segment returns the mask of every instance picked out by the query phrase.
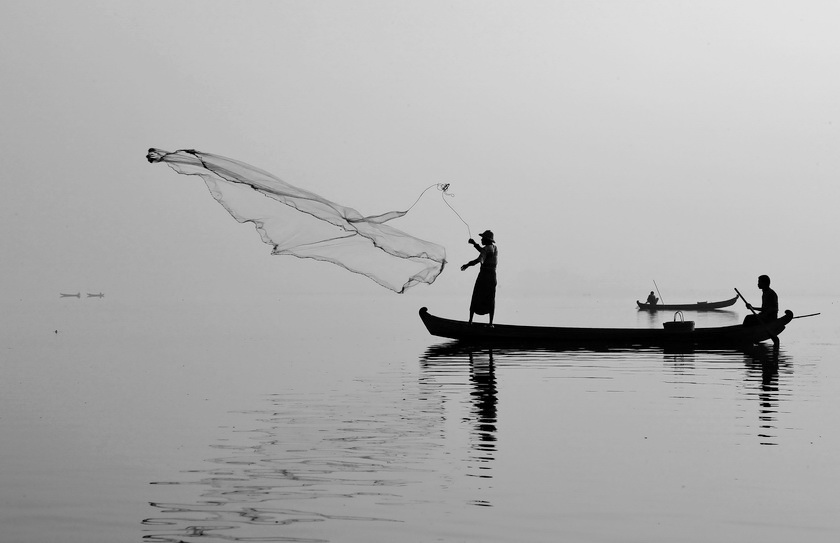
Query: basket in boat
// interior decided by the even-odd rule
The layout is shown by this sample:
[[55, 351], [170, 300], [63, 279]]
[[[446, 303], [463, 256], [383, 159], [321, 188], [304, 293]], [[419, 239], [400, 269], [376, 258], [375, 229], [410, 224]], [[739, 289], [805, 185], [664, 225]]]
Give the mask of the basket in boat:
[[[671, 331], [690, 331], [694, 330], [695, 325], [694, 321], [685, 321], [683, 315], [681, 311], [677, 311], [674, 316], [674, 320], [671, 322], [667, 322], [663, 323], [664, 329]], [[679, 317], [679, 320], [676, 318]]]

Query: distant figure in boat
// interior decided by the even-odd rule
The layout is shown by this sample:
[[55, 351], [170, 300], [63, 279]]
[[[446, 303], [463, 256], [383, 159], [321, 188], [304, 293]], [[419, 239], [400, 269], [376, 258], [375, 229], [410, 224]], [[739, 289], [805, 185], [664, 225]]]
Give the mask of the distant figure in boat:
[[480, 234], [481, 246], [471, 238], [467, 241], [480, 253], [477, 258], [461, 266], [461, 272], [474, 265], [480, 264], [480, 269], [476, 279], [471, 299], [469, 320], [472, 324], [474, 314], [482, 315], [489, 314], [489, 325], [493, 324], [495, 305], [495, 293], [497, 284], [496, 273], [498, 251], [494, 241], [493, 231], [487, 230]]
[[653, 291], [652, 290], [647, 298], [646, 303], [650, 304], [651, 305], [656, 305], [658, 302], [658, 298], [655, 296]]
[[746, 302], [746, 306], [755, 314], [745, 316], [743, 325], [755, 325], [773, 321], [778, 318], [778, 307], [779, 309], [778, 297], [775, 291], [770, 288], [770, 278], [766, 275], [762, 275], [758, 277], [757, 287], [762, 290], [762, 300], [761, 307], [757, 308]]

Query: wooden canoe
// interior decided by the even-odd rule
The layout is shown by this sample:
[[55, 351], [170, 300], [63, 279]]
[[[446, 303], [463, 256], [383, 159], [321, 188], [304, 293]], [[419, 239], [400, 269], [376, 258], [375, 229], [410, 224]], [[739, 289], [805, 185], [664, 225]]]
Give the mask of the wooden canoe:
[[720, 309], [734, 305], [738, 299], [738, 295], [728, 300], [713, 302], [700, 302], [684, 304], [652, 304], [641, 302], [637, 300], [637, 305], [640, 310], [647, 310], [651, 311], [666, 310], [703, 311]]
[[753, 345], [777, 337], [794, 317], [788, 309], [782, 317], [772, 322], [753, 326], [735, 325], [720, 327], [694, 328], [692, 322], [678, 323], [663, 323], [663, 328], [586, 328], [535, 326], [471, 323], [434, 316], [424, 307], [419, 310], [420, 318], [431, 335], [469, 343], [487, 345], [550, 345], [557, 344], [587, 346], [625, 346], [734, 347]]

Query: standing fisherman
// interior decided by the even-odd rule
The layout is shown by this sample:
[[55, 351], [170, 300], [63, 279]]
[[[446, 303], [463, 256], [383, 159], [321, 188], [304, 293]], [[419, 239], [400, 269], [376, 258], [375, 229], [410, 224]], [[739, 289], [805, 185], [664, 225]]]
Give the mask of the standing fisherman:
[[470, 306], [469, 322], [472, 323], [474, 314], [482, 315], [489, 314], [489, 323], [492, 327], [495, 307], [495, 294], [497, 282], [496, 273], [498, 251], [494, 241], [493, 231], [487, 230], [480, 234], [482, 247], [471, 238], [467, 241], [479, 251], [479, 256], [461, 267], [462, 272], [468, 267], [481, 263], [480, 270], [475, 283]]

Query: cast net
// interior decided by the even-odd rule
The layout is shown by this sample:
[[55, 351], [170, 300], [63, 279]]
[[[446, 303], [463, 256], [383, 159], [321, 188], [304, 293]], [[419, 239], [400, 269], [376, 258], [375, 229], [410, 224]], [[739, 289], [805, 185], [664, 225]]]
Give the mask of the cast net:
[[407, 214], [411, 207], [404, 211], [393, 211], [365, 217], [355, 209], [335, 203], [314, 193], [290, 184], [262, 170], [232, 159], [193, 150], [167, 151], [151, 148], [146, 156], [150, 163], [164, 162], [180, 174], [201, 176], [213, 197], [240, 223], [252, 222], [264, 242], [273, 247], [272, 255], [288, 255], [333, 263], [349, 271], [366, 276], [380, 285], [400, 294], [418, 283], [432, 284], [446, 264], [445, 249], [441, 246], [418, 238], [385, 223]]

